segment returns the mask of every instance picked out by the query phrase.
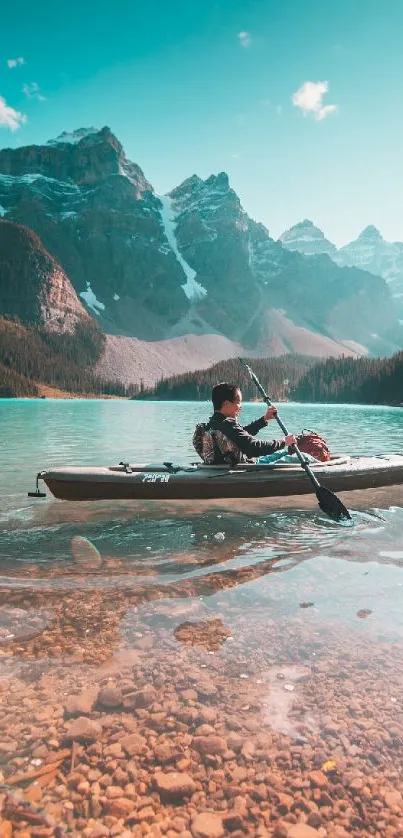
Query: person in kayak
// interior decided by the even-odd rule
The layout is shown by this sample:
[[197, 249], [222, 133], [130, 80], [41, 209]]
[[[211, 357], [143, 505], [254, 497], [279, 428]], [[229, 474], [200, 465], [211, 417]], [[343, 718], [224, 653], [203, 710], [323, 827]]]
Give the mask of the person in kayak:
[[282, 440], [256, 440], [254, 436], [272, 420], [276, 417], [277, 409], [273, 406], [268, 407], [264, 416], [245, 426], [238, 423], [237, 419], [242, 408], [242, 394], [240, 388], [236, 385], [223, 382], [214, 386], [212, 392], [212, 399], [214, 412], [208, 423], [199, 423], [196, 427], [193, 438], [193, 445], [205, 463], [210, 464], [225, 464], [233, 466], [243, 462], [253, 462], [262, 455], [268, 455], [297, 443], [296, 437], [290, 433]]

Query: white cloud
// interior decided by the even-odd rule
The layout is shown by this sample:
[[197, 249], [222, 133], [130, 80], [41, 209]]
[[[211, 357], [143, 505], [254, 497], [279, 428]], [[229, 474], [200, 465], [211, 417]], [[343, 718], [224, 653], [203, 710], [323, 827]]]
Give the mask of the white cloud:
[[7, 66], [11, 69], [21, 65], [25, 64], [25, 61], [23, 57], [18, 57], [14, 59], [8, 59], [7, 62]]
[[328, 81], [323, 81], [317, 82], [307, 81], [292, 95], [292, 103], [302, 111], [303, 115], [313, 114], [316, 121], [322, 121], [328, 115], [337, 111], [337, 105], [332, 104], [326, 105], [323, 104], [323, 97], [328, 91]]
[[242, 31], [238, 33], [238, 38], [239, 42], [242, 47], [247, 48], [252, 44], [252, 38], [249, 32], [245, 31]]
[[15, 132], [23, 124], [26, 122], [26, 116], [6, 104], [6, 100], [0, 96], [0, 127], [6, 127]]
[[39, 101], [44, 101], [47, 99], [41, 93], [38, 84], [35, 82], [33, 82], [28, 84], [24, 84], [22, 89], [27, 98], [32, 99], [36, 99]]

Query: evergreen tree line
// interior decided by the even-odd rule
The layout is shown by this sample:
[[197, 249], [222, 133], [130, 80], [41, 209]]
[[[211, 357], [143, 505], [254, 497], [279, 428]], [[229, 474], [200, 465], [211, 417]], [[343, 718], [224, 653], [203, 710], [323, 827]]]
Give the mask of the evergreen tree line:
[[[262, 358], [246, 359], [258, 377], [266, 391], [274, 401], [291, 400], [306, 402], [390, 404], [403, 405], [403, 350], [388, 358], [364, 358], [354, 359], [349, 357], [331, 358], [319, 361], [311, 356], [286, 355], [275, 358]], [[213, 386], [221, 380], [240, 385], [245, 401], [256, 398], [258, 393], [246, 370], [237, 359], [230, 359], [216, 364], [208, 369], [174, 376], [160, 381], [152, 388], [141, 387], [140, 393], [133, 395], [137, 399], [180, 400], [209, 400]]]
[[[157, 382], [155, 386], [150, 388], [143, 388], [134, 398], [138, 399], [179, 400], [210, 400], [212, 387], [220, 381], [225, 381], [239, 385], [246, 401], [260, 396], [245, 367], [236, 358], [219, 362], [208, 369], [199, 370], [174, 376]], [[316, 361], [314, 357], [288, 354], [281, 357], [245, 359], [249, 363], [270, 396], [276, 401], [288, 399], [292, 390], [298, 381]]]
[[[120, 382], [102, 379], [94, 374], [93, 369], [103, 349], [105, 337], [93, 321], [80, 323], [73, 334], [48, 333], [38, 327], [22, 325], [18, 320], [0, 316], [0, 398], [39, 396], [37, 382], [78, 394], [122, 396], [141, 399], [176, 400], [210, 400], [212, 387], [221, 380], [239, 384], [245, 400], [257, 398], [259, 394], [244, 367], [237, 358], [220, 362], [209, 368], [162, 379], [150, 388], [132, 386], [127, 387]], [[279, 357], [246, 359], [273, 400], [280, 401], [289, 399], [303, 402], [403, 404], [403, 350], [388, 358], [330, 358], [320, 361], [312, 356], [284, 355]]]
[[403, 404], [403, 350], [388, 358], [364, 358], [354, 359], [346, 357], [336, 358], [329, 358], [313, 366], [303, 374], [293, 389], [292, 398], [298, 401], [311, 402], [392, 404], [399, 405]]
[[0, 317], [0, 397], [38, 396], [37, 382], [74, 393], [82, 394], [126, 396], [130, 394], [124, 385], [117, 381], [104, 380], [94, 374], [92, 368], [101, 353], [105, 337], [92, 322], [80, 324], [73, 334], [48, 333], [33, 326], [27, 327], [16, 321]]
[[11, 398], [34, 397], [39, 397], [39, 390], [35, 383], [30, 381], [26, 378], [3, 364], [0, 361], [0, 398]]

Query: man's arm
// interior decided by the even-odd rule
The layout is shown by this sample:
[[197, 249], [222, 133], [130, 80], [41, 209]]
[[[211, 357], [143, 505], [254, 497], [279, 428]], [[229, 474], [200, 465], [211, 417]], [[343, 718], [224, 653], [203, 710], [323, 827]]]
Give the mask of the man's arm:
[[273, 405], [269, 405], [264, 416], [257, 420], [256, 420], [243, 428], [250, 434], [254, 436], [260, 430], [268, 424], [268, 421], [277, 417], [277, 408]]
[[249, 435], [255, 436], [262, 428], [266, 427], [268, 423], [263, 416], [258, 419], [243, 427], [243, 428]]
[[284, 440], [256, 440], [248, 430], [248, 428], [258, 425], [255, 431], [256, 432], [267, 424], [263, 419], [257, 420], [244, 428], [234, 419], [228, 418], [220, 424], [220, 429], [241, 451], [246, 457], [250, 458], [272, 453], [280, 449], [284, 448]]

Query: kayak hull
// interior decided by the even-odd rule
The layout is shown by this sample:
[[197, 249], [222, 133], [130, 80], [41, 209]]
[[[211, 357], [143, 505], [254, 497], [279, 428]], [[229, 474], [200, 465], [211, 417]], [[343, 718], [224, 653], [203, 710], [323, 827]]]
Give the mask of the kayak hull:
[[[312, 483], [299, 465], [278, 464], [267, 466], [251, 464], [241, 465], [232, 469], [228, 467], [199, 465], [175, 466], [166, 463], [153, 465], [123, 465], [107, 467], [62, 467], [40, 472], [39, 479], [43, 480], [52, 494], [58, 499], [74, 501], [121, 500], [208, 500], [226, 498], [254, 498], [295, 496], [313, 493]], [[335, 492], [375, 489], [379, 487], [403, 485], [403, 455], [382, 455], [373, 457], [336, 458], [329, 463], [320, 463], [311, 467], [320, 483]]]

